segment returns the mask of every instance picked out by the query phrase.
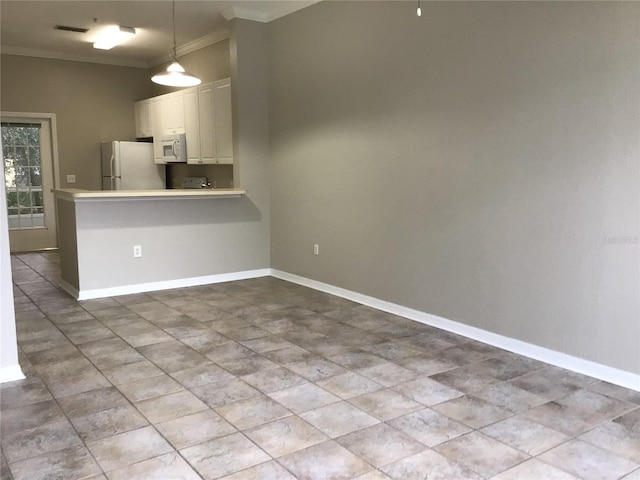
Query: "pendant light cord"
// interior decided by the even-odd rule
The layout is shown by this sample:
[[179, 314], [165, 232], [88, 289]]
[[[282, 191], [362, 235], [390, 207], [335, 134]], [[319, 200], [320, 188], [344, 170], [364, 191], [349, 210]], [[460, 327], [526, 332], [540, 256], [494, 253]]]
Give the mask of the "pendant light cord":
[[173, 38], [173, 47], [170, 53], [172, 61], [165, 71], [154, 75], [152, 78], [152, 82], [162, 85], [173, 87], [190, 87], [199, 85], [201, 81], [198, 77], [185, 71], [185, 70], [179, 63], [177, 59], [176, 24], [175, 26], [175, 0], [172, 0], [172, 16]]
[[173, 0], [172, 3], [172, 15], [173, 37], [173, 42], [172, 59], [177, 62], [177, 57], [176, 38], [175, 17], [175, 0]]

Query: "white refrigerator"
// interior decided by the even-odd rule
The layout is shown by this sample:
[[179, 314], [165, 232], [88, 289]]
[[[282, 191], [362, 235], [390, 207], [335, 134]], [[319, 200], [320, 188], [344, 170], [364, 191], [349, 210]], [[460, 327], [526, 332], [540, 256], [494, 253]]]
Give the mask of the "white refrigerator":
[[166, 188], [166, 167], [162, 164], [155, 164], [153, 154], [153, 143], [122, 141], [102, 142], [101, 150], [102, 162], [102, 190], [149, 190]]

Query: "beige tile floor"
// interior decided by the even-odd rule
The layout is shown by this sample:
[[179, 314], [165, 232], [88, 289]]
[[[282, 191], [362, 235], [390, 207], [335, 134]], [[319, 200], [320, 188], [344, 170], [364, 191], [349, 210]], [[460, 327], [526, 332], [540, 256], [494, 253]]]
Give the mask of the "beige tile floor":
[[439, 479], [640, 479], [640, 394], [319, 292], [271, 278], [266, 278], [82, 302], [77, 302], [57, 288], [59, 270], [57, 253], [19, 255], [12, 257], [20, 359], [28, 379], [0, 385], [2, 465], [1, 479], [266, 479], [434, 480]]

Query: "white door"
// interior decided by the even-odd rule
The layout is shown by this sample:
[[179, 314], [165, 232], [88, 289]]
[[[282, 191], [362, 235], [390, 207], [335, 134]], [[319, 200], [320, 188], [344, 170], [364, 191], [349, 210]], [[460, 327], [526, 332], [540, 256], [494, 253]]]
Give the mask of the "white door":
[[202, 163], [201, 159], [199, 133], [198, 128], [198, 92], [196, 88], [191, 88], [183, 91], [184, 97], [184, 110], [187, 156], [187, 163]]
[[214, 88], [213, 83], [198, 86], [198, 100], [199, 104], [198, 108], [199, 122], [199, 135], [201, 163], [210, 164], [216, 163], [216, 136], [214, 118]]
[[232, 101], [230, 79], [215, 81], [214, 100], [215, 132], [216, 140], [216, 162], [222, 164], [233, 164], [233, 149], [232, 126]]
[[53, 152], [53, 130], [52, 118], [18, 117], [8, 117], [3, 112], [1, 122], [1, 136], [10, 244], [11, 252], [18, 252], [57, 248], [56, 220], [54, 199], [51, 189], [55, 187]]
[[162, 119], [163, 135], [180, 134], [185, 133], [184, 100], [184, 95], [182, 91], [180, 91], [167, 94], [162, 96], [161, 109], [162, 107]]

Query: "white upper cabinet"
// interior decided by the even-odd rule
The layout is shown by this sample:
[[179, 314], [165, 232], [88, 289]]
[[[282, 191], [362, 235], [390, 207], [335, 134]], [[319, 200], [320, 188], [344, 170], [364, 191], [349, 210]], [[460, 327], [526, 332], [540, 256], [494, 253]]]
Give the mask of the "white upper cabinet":
[[198, 124], [198, 92], [196, 88], [191, 88], [183, 91], [184, 113], [184, 127], [186, 135], [187, 159], [187, 163], [199, 163], [201, 156], [201, 151], [200, 138]]
[[185, 133], [185, 121], [184, 92], [181, 91], [150, 98], [151, 124], [152, 135], [154, 140], [154, 159], [155, 163], [165, 163], [162, 145], [162, 138], [169, 135]]
[[147, 99], [135, 103], [135, 116], [136, 134], [136, 138], [145, 138], [153, 136], [152, 128], [151, 107], [151, 99]]
[[185, 133], [184, 91], [179, 91], [162, 96], [163, 98], [161, 104], [162, 112], [163, 134], [167, 135], [174, 134], [181, 134]]
[[214, 88], [212, 83], [198, 86], [199, 128], [200, 148], [200, 159], [193, 163], [211, 164], [216, 163], [216, 140], [214, 118]]
[[[233, 164], [232, 113], [232, 103], [230, 78], [144, 100], [135, 104], [136, 120], [136, 135], [140, 138], [154, 136], [154, 156], [156, 163], [164, 163], [161, 143], [163, 136], [186, 133], [187, 162], [193, 164]], [[146, 113], [147, 120], [143, 119]]]
[[231, 89], [230, 78], [202, 85], [198, 86], [198, 93], [200, 152], [200, 159], [190, 163], [213, 164], [233, 164], [232, 118], [231, 101]]
[[214, 111], [215, 123], [216, 145], [216, 151], [217, 163], [224, 164], [233, 164], [233, 149], [232, 126], [232, 103], [230, 79], [227, 79], [214, 82]]
[[152, 122], [151, 128], [154, 141], [153, 143], [154, 149], [154, 159], [155, 163], [165, 163], [163, 156], [163, 152], [161, 140], [163, 136], [162, 100], [162, 97], [155, 97], [150, 99], [151, 122]]

